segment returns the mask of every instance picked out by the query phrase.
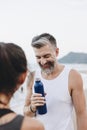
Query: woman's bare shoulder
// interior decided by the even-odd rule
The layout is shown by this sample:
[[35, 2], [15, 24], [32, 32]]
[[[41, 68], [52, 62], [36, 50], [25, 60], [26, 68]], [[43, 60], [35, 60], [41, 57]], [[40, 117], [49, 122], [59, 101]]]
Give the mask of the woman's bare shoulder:
[[29, 117], [25, 116], [27, 117], [24, 117], [24, 119], [21, 130], [45, 130], [43, 124], [37, 120], [33, 118]]

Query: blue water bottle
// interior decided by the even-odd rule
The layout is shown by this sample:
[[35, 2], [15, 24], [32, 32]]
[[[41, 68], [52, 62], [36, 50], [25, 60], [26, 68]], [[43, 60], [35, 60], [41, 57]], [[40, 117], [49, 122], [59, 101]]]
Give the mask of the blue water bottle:
[[[42, 94], [43, 98], [45, 96], [44, 93], [44, 88], [43, 84], [40, 79], [41, 78], [36, 78], [34, 86], [34, 89], [35, 93], [39, 93]], [[47, 113], [47, 108], [46, 103], [42, 106], [38, 106], [37, 108], [38, 114], [43, 114]]]

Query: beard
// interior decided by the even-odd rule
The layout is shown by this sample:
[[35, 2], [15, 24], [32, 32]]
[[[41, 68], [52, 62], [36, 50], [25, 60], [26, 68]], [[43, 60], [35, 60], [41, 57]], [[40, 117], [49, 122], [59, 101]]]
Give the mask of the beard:
[[54, 61], [50, 61], [48, 62], [43, 65], [42, 66], [39, 62], [39, 65], [41, 69], [41, 71], [47, 74], [47, 75], [51, 74], [54, 70], [55, 66], [55, 62]]

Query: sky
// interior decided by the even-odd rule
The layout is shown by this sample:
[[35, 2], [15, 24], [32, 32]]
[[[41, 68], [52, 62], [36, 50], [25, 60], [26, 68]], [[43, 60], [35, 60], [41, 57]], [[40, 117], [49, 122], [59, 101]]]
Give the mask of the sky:
[[32, 48], [30, 44], [33, 37], [42, 33], [46, 32], [51, 34], [56, 38], [57, 42], [57, 44], [60, 50], [59, 53], [59, 58], [63, 57], [63, 56], [72, 51], [75, 52], [82, 52], [87, 53], [87, 0], [0, 0], [0, 41], [7, 42], [13, 42], [21, 46], [24, 50], [27, 57], [30, 62], [34, 62], [35, 60], [34, 53]]

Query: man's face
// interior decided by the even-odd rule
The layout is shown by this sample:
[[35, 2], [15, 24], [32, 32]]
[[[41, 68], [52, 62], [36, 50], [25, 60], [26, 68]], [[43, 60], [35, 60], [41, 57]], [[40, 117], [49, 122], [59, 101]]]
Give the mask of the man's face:
[[48, 74], [52, 73], [54, 69], [57, 62], [58, 48], [54, 48], [52, 45], [48, 44], [40, 48], [34, 48], [34, 50], [37, 62], [39, 65], [42, 71]]

